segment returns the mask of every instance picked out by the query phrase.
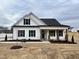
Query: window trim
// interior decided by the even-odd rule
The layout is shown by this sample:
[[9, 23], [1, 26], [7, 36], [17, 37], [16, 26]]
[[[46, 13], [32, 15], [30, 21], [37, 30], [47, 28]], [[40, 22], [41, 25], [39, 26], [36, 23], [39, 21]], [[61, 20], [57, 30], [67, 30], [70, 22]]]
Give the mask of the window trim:
[[18, 30], [18, 37], [25, 37], [25, 30]]
[[[59, 34], [57, 34], [61, 37], [63, 37], [63, 31], [64, 30], [59, 30], [58, 32]], [[62, 34], [60, 34], [61, 32]]]
[[29, 37], [36, 37], [36, 30], [29, 30]]
[[55, 33], [56, 35], [55, 31], [56, 30], [49, 30], [49, 35], [55, 37]]
[[24, 25], [30, 25], [30, 19], [24, 19]]

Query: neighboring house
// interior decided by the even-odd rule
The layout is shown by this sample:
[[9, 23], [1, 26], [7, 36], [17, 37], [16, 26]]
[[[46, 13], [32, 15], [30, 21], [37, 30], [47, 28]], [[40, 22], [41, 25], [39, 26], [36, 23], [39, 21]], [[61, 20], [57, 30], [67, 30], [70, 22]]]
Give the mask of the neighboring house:
[[30, 14], [26, 15], [23, 17], [18, 21], [14, 24], [12, 28], [13, 28], [13, 40], [18, 40], [16, 39], [20, 40], [24, 39], [29, 40], [46, 40], [44, 41], [51, 40], [63, 40], [64, 42], [65, 38], [66, 33], [67, 35], [67, 30], [71, 27], [66, 25], [61, 25], [56, 19], [46, 18], [39, 18], [35, 15], [32, 13], [28, 13]]
[[12, 30], [7, 30], [9, 29], [5, 30], [0, 30], [0, 33], [4, 33], [8, 34], [11, 33], [12, 35]]
[[9, 28], [5, 27], [0, 26], [0, 30], [7, 30]]
[[0, 34], [4, 33], [7, 34], [11, 33], [11, 35], [13, 31], [11, 30], [13, 29], [8, 29], [8, 27], [4, 27], [0, 26]]
[[12, 40], [12, 30], [10, 30], [6, 27], [4, 27], [0, 26], [0, 41], [5, 39], [6, 34], [8, 39], [8, 40]]

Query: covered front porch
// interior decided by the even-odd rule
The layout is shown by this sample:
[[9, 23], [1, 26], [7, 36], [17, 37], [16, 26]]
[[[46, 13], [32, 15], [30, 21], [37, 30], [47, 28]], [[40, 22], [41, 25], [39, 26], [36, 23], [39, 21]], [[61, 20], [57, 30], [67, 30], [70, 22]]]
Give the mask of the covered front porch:
[[40, 32], [41, 32], [40, 36], [43, 42], [44, 41], [48, 41], [52, 40], [57, 41], [61, 40], [62, 41], [66, 41], [66, 37], [68, 30], [69, 29], [65, 29], [59, 28], [53, 29], [47, 28], [49, 29], [41, 29]]

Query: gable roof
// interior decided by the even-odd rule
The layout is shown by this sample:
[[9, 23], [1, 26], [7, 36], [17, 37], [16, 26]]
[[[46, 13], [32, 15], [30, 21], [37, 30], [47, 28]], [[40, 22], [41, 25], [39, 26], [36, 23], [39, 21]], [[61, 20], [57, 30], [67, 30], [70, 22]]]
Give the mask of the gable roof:
[[[53, 18], [38, 18], [36, 15], [33, 14], [32, 12], [26, 15], [25, 15], [24, 17], [22, 17], [20, 20], [17, 21], [17, 23], [23, 18], [26, 16], [32, 15], [35, 16], [38, 19], [47, 25], [38, 25], [39, 28], [40, 26], [67, 27], [70, 28], [70, 26], [67, 25], [63, 25], [59, 23], [56, 19], [53, 19]], [[15, 25], [16, 23], [12, 27], [20, 27], [20, 26], [17, 25]], [[21, 27], [30, 27], [30, 26], [21, 26]], [[32, 26], [31, 27], [32, 27]]]
[[43, 23], [46, 24], [40, 20], [34, 13], [30, 12], [31, 13], [26, 14], [17, 21], [14, 25], [18, 23], [23, 19], [26, 17], [30, 16], [31, 15], [32, 15], [38, 19]]

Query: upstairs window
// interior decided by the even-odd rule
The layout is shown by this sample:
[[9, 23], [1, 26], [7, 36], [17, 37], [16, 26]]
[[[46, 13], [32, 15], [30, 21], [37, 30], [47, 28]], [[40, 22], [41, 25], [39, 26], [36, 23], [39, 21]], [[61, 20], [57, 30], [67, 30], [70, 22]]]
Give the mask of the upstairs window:
[[25, 30], [18, 30], [18, 37], [25, 37]]
[[63, 36], [63, 30], [59, 30], [59, 36]]
[[24, 19], [24, 25], [30, 25], [30, 19]]

